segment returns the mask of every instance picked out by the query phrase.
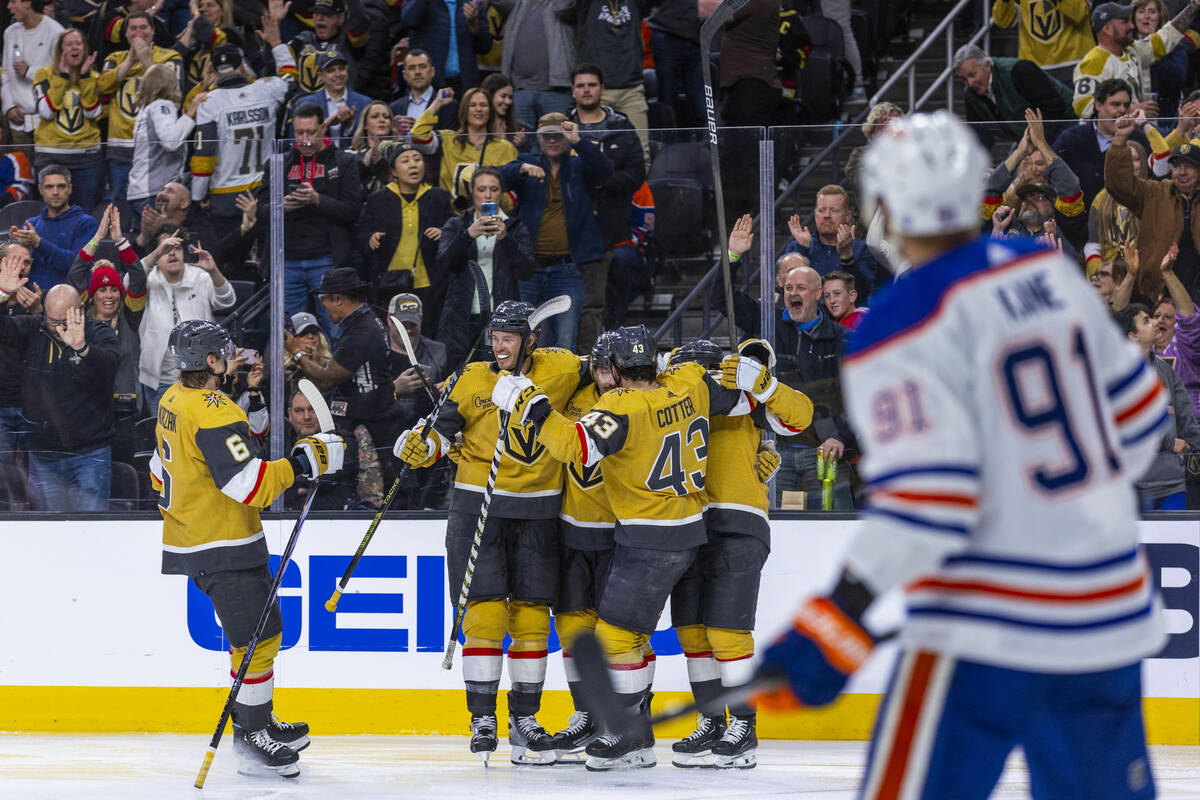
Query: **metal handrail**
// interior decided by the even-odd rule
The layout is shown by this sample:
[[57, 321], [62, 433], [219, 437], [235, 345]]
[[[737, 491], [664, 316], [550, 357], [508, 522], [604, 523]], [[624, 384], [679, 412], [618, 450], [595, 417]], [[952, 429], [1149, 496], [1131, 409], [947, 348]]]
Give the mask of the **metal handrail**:
[[[953, 30], [951, 26], [960, 13], [981, 0], [960, 0], [917, 48], [870, 97], [864, 108], [850, 123], [844, 124], [831, 141], [788, 185], [775, 199], [776, 207], [791, 196], [866, 118], [870, 111], [903, 76], [908, 77], [910, 109], [925, 101], [933, 90], [928, 91], [917, 101], [915, 89], [915, 69], [917, 60], [936, 40], [939, 35], [949, 29], [948, 38], [952, 42]], [[719, 260], [697, 283], [655, 332], [655, 338], [659, 339], [671, 327], [679, 324], [683, 315], [690, 309], [696, 298], [705, 290], [720, 268]], [[981, 37], [987, 37], [990, 30], [990, 13], [986, 0], [982, 0], [985, 11], [985, 22], [970, 40], [974, 44]], [[706, 324], [703, 334], [707, 336], [720, 322]], [[746, 280], [752, 283], [763, 267], [762, 263]], [[724, 247], [725, 232], [719, 232], [719, 245]], [[942, 76], [947, 76], [951, 71], [949, 64]], [[754, 223], [757, 230], [759, 221], [756, 215]], [[952, 49], [948, 54], [948, 61], [952, 59]], [[769, 137], [776, 128], [769, 128]], [[948, 99], [952, 100], [952, 94], [948, 91]]]

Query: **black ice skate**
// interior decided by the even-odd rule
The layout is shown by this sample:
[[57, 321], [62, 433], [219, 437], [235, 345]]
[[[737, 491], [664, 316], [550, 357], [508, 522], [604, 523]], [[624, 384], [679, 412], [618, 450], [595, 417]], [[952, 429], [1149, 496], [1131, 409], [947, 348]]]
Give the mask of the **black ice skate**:
[[628, 731], [624, 733], [605, 733], [586, 747], [587, 759], [585, 763], [586, 769], [590, 771], [603, 771], [654, 767], [657, 762], [653, 747], [653, 738], [647, 725], [638, 730]]
[[697, 715], [697, 725], [694, 731], [686, 737], [672, 745], [672, 765], [683, 768], [714, 768], [713, 746], [720, 740], [726, 729], [724, 716], [713, 716]]
[[553, 740], [558, 764], [583, 764], [587, 758], [584, 752], [587, 745], [599, 737], [600, 732], [590, 714], [585, 711], [576, 711], [569, 719], [567, 727], [554, 735]]
[[554, 739], [537, 721], [534, 715], [522, 716], [509, 715], [509, 741], [512, 746], [510, 760], [515, 765], [553, 765], [557, 759]]
[[273, 713], [267, 727], [273, 739], [284, 743], [298, 753], [308, 747], [310, 743], [309, 734], [309, 724], [302, 722], [287, 722], [279, 720]]
[[731, 719], [722, 737], [712, 747], [715, 767], [719, 769], [750, 769], [756, 766], [756, 756], [757, 742], [755, 716], [735, 716]]
[[486, 768], [491, 754], [497, 749], [498, 742], [497, 735], [497, 717], [493, 714], [477, 714], [472, 716], [471, 726], [472, 734], [470, 744], [471, 753], [477, 753]]
[[242, 775], [296, 777], [300, 771], [298, 764], [299, 757], [295, 750], [272, 736], [270, 727], [255, 731], [247, 731], [234, 724], [234, 752], [238, 762], [237, 772]]

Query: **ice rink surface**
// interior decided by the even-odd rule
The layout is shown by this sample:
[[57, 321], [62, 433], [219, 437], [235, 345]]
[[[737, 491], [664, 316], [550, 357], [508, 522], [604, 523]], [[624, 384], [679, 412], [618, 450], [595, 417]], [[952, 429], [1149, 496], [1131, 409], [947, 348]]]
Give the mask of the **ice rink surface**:
[[[435, 800], [521, 798], [705, 798], [794, 797], [827, 800], [853, 799], [866, 747], [864, 742], [762, 742], [757, 769], [742, 771], [684, 770], [670, 766], [670, 742], [659, 743], [657, 768], [617, 773], [587, 773], [581, 766], [513, 767], [508, 761], [507, 743], [503, 740], [487, 771], [467, 749], [465, 737], [317, 736], [301, 758], [302, 774], [296, 779], [255, 779], [236, 775], [229, 735], [225, 737], [203, 791], [191, 787], [208, 739], [197, 735], [144, 734], [63, 736], [2, 734], [0, 738], [0, 798], [15, 800], [82, 798], [89, 800], [157, 800], [169, 798], [200, 798], [218, 800], [265, 800], [422, 797]], [[1161, 798], [1200, 800], [1200, 747], [1152, 747], [1156, 780]], [[1028, 782], [1020, 756], [1011, 758], [994, 798], [1006, 800], [1028, 797]]]

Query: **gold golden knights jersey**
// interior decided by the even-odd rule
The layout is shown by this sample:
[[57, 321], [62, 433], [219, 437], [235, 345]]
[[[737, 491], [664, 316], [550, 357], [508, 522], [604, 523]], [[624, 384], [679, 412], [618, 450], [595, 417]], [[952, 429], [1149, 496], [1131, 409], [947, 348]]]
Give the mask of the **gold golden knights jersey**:
[[605, 393], [594, 408], [574, 423], [552, 411], [543, 423], [539, 439], [558, 460], [592, 466], [605, 459], [605, 493], [617, 522], [614, 537], [617, 544], [664, 550], [685, 550], [703, 544], [707, 539], [704, 517], [706, 475], [710, 433], [710, 414], [748, 414], [751, 406], [742, 393], [721, 388], [698, 364], [686, 363], [671, 368], [658, 375], [659, 388], [651, 390], [619, 389]]
[[41, 119], [35, 131], [35, 145], [39, 153], [60, 156], [80, 155], [99, 152], [101, 145], [100, 129], [96, 121], [102, 111], [97, 88], [97, 78], [94, 72], [81, 76], [73, 82], [54, 67], [46, 66], [37, 70], [34, 79], [34, 91]]
[[1044, 68], [1053, 68], [1077, 63], [1095, 44], [1090, 27], [1091, 5], [1087, 0], [995, 0], [992, 6], [992, 18], [997, 27], [1010, 28], [1019, 21], [1019, 58], [1030, 60]]
[[[616, 520], [605, 492], [600, 463], [586, 466], [579, 460], [563, 464], [564, 485], [560, 523], [564, 543], [576, 550], [608, 550], [613, 546], [613, 532]], [[577, 421], [598, 403], [601, 396], [595, 384], [591, 383], [576, 392], [562, 412], [564, 417], [573, 422]]]
[[160, 493], [159, 507], [164, 520], [162, 573], [191, 575], [266, 565], [269, 557], [258, 512], [294, 483], [293, 468], [288, 460], [265, 461], [255, 456], [246, 414], [235, 402], [219, 391], [189, 388], [177, 383], [168, 390], [160, 403], [156, 428], [156, 448], [150, 464], [154, 486]]
[[[435, 427], [444, 440], [451, 441], [462, 432], [462, 446], [450, 510], [478, 514], [499, 432], [499, 412], [490, 399], [498, 374], [490, 362], [473, 362], [467, 366], [448, 398]], [[539, 519], [556, 518], [560, 510], [563, 478], [562, 465], [547, 453], [545, 447], [539, 443], [533, 424], [512, 424], [507, 429], [489, 513], [497, 517]], [[580, 357], [568, 351], [556, 348], [540, 348], [533, 351], [531, 369], [525, 374], [543, 390], [556, 410], [563, 409], [578, 387], [582, 369]]]
[[[110, 54], [104, 63], [98, 85], [100, 93], [108, 97], [108, 145], [110, 149], [122, 149], [131, 154], [134, 146], [133, 136], [134, 122], [139, 110], [137, 98], [146, 67], [139, 62], [133, 64], [122, 81], [117, 78], [117, 69], [130, 55], [130, 50], [122, 50]], [[174, 70], [182, 87], [183, 64], [179, 53], [172, 49], [154, 46], [152, 52], [152, 63], [157, 64], [166, 64]]]

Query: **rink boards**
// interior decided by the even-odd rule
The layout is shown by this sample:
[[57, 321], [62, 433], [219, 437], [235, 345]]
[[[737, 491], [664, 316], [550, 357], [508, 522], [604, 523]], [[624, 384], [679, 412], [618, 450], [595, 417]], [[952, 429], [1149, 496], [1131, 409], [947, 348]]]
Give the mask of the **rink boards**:
[[[153, 521], [11, 521], [4, 524], [0, 617], [0, 730], [75, 732], [106, 731], [211, 732], [227, 690], [229, 659], [210, 604], [185, 577], [159, 574], [161, 525]], [[463, 734], [467, 720], [459, 667], [445, 672], [439, 666], [452, 614], [444, 566], [444, 520], [389, 520], [382, 525], [334, 615], [323, 607], [367, 527], [366, 520], [311, 520], [307, 521], [281, 590], [285, 649], [276, 665], [277, 706], [285, 718], [304, 718], [323, 733]], [[1150, 741], [1157, 744], [1200, 744], [1200, 524], [1196, 521], [1141, 522], [1141, 537], [1164, 599], [1164, 621], [1171, 636], [1163, 654], [1144, 663], [1145, 705]], [[855, 524], [851, 521], [773, 520], [773, 551], [764, 571], [756, 634], [763, 643], [784, 627], [799, 597], [827, 589]], [[896, 651], [892, 645], [881, 647], [839, 702], [826, 710], [760, 717], [760, 736], [773, 738], [866, 739]], [[687, 689], [685, 665], [666, 612], [653, 641], [657, 657], [656, 705], [683, 697]], [[543, 715], [546, 727], [557, 728], [571, 712], [556, 641], [552, 639]], [[871, 621], [877, 632], [891, 629], [899, 618], [899, 598], [889, 597]], [[293, 521], [266, 521], [267, 543], [274, 554], [282, 550]], [[691, 729], [690, 720], [662, 730], [665, 738]]]

